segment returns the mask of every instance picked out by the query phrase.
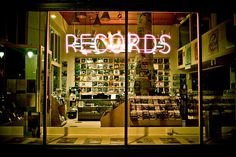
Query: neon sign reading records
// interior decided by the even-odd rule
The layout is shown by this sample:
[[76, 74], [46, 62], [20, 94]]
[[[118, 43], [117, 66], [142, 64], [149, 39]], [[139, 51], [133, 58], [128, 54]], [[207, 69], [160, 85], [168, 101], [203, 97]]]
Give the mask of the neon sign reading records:
[[[67, 34], [66, 37], [66, 53], [69, 53], [69, 48], [71, 48], [76, 52], [80, 52], [83, 54], [87, 54], [91, 53], [100, 54], [107, 52], [112, 52], [116, 54], [123, 52], [125, 52], [125, 39], [123, 35], [118, 31], [117, 33], [113, 34], [109, 32], [107, 36], [103, 34], [100, 33], [95, 35], [95, 36], [91, 34], [82, 34], [78, 37], [72, 34]], [[169, 53], [171, 49], [170, 45], [166, 42], [166, 39], [171, 39], [171, 36], [167, 34], [163, 34], [158, 38], [151, 34], [145, 34], [142, 38], [140, 37], [136, 34], [132, 33], [128, 33], [128, 49], [127, 47], [128, 52], [136, 51], [139, 53], [154, 53], [159, 52], [163, 54], [167, 54]]]

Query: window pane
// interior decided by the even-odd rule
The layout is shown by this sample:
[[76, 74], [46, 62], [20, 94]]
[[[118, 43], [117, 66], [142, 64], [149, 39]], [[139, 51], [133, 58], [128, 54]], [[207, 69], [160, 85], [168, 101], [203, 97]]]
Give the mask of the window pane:
[[[189, 41], [188, 18], [190, 15], [187, 13], [180, 13], [144, 12], [131, 12], [128, 14], [135, 16], [138, 22], [134, 25], [129, 24], [129, 32], [136, 33], [140, 40], [136, 47], [132, 47], [129, 54], [129, 59], [134, 61], [134, 71], [128, 76], [133, 78], [133, 84], [130, 83], [129, 88], [133, 87], [133, 92], [129, 94], [129, 102], [128, 111], [129, 113], [128, 144], [133, 145], [148, 144], [146, 145], [187, 144], [199, 144], [198, 104], [189, 96], [192, 96], [192, 83], [188, 80], [189, 74], [187, 69], [193, 70], [193, 65], [197, 67], [197, 62], [191, 64], [191, 55], [194, 51], [192, 53]], [[168, 23], [170, 17], [177, 18], [177, 16], [182, 16], [178, 18], [186, 20], [186, 24], [177, 23], [177, 19]], [[179, 42], [185, 48], [180, 50], [178, 46]], [[184, 39], [183, 36], [179, 38], [182, 33], [186, 33]], [[186, 27], [186, 31], [181, 29]], [[196, 94], [197, 90], [193, 92]], [[158, 20], [164, 20], [161, 22]]]

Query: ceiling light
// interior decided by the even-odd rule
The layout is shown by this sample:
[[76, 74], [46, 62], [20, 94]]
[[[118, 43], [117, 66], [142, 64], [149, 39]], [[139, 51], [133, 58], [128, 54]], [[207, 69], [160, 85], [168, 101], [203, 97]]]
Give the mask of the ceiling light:
[[33, 52], [32, 51], [28, 51], [27, 54], [29, 58], [32, 58], [33, 56]]
[[110, 21], [110, 17], [108, 12], [103, 12], [102, 17], [101, 15], [101, 20], [104, 21]]
[[101, 25], [101, 24], [98, 14], [96, 14], [96, 18], [93, 25]]
[[0, 52], [0, 58], [3, 58], [4, 54], [4, 52]]
[[71, 24], [79, 24], [80, 23], [79, 18], [78, 19], [76, 14], [75, 14], [72, 19]]
[[56, 16], [55, 14], [51, 14], [50, 16], [53, 20], [54, 18], [55, 20]]
[[76, 17], [79, 18], [86, 18], [87, 17], [86, 12], [76, 12]]
[[0, 44], [0, 58], [3, 58], [5, 54], [4, 49], [4, 45]]
[[122, 13], [120, 11], [117, 16], [120, 21], [122, 17]]

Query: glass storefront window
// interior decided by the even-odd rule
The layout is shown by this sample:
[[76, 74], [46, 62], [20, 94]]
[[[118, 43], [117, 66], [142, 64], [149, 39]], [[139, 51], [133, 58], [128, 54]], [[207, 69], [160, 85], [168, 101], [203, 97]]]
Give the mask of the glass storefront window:
[[[232, 30], [232, 19], [226, 20], [218, 25], [206, 29], [197, 25], [207, 18], [200, 17], [198, 22], [198, 13], [183, 12], [179, 13], [175, 12], [105, 11], [48, 11], [49, 18], [47, 27], [47, 17], [45, 12], [28, 12], [28, 44], [21, 46], [1, 43], [0, 64], [1, 106], [0, 133], [6, 137], [2, 142], [27, 144], [32, 143], [43, 144], [46, 136], [46, 145], [124, 145], [158, 145], [201, 144], [201, 139], [206, 144], [212, 143], [229, 142], [233, 134], [235, 126], [235, 66], [234, 43], [229, 36], [228, 29]], [[34, 56], [28, 56], [29, 49]], [[200, 36], [198, 28], [202, 32]], [[199, 84], [199, 75], [201, 79]], [[51, 18], [53, 14], [55, 18]]]
[[[129, 53], [129, 57], [134, 56], [135, 63], [134, 74], [129, 76], [134, 77], [134, 93], [129, 94], [128, 102], [129, 106], [128, 108], [130, 124], [128, 130], [128, 144], [134, 145], [147, 144], [151, 145], [188, 144], [199, 144], [199, 138], [198, 111], [197, 103], [194, 104], [194, 110], [193, 114], [187, 111], [191, 110], [188, 97], [192, 90], [191, 88], [192, 84], [187, 78], [188, 73], [185, 69], [191, 69], [191, 57], [186, 56], [192, 54], [189, 42], [189, 34], [191, 33], [188, 28], [184, 31], [185, 35], [180, 38], [187, 42], [179, 48], [179, 43], [181, 42], [178, 37], [181, 33], [180, 28], [184, 27], [189, 28], [189, 22], [180, 24], [175, 21], [168, 24], [162, 24], [158, 19], [158, 17], [181, 16], [183, 21], [188, 21], [191, 14], [189, 13], [180, 13], [144, 12], [135, 12], [137, 20], [137, 25], [129, 25], [129, 32], [135, 31], [140, 37], [140, 51], [138, 54], [135, 50]], [[146, 38], [147, 34], [150, 34], [148, 42]], [[182, 56], [178, 55], [180, 50], [181, 50]], [[195, 66], [197, 66], [197, 62], [195, 62]]]
[[[26, 16], [19, 17], [24, 19], [27, 32], [16, 32], [15, 36], [21, 38], [27, 38], [29, 42], [21, 44], [17, 44], [5, 38], [7, 36], [1, 36], [1, 49], [0, 66], [1, 75], [0, 78], [1, 85], [0, 116], [0, 131], [1, 137], [4, 137], [1, 143], [14, 144], [18, 144], [35, 143], [42, 144], [42, 128], [43, 118], [42, 114], [44, 101], [43, 98], [45, 86], [44, 81], [44, 59], [45, 47], [44, 42], [46, 23], [46, 12], [27, 12]], [[7, 22], [3, 24], [6, 28], [17, 27], [22, 24], [10, 25], [12, 24]], [[40, 31], [44, 31], [44, 34]]]
[[[48, 122], [52, 124], [47, 127], [47, 134], [49, 138], [52, 136], [54, 140], [49, 140], [48, 144], [56, 144], [95, 145], [124, 145], [124, 113], [125, 107], [124, 103], [125, 81], [125, 54], [124, 50], [120, 51], [124, 46], [117, 47], [122, 41], [120, 36], [125, 36], [125, 27], [124, 22], [125, 16], [124, 12], [105, 12], [101, 11], [97, 12], [91, 12], [75, 11], [71, 12], [65, 11], [59, 12], [50, 12], [51, 15], [56, 14], [58, 19], [64, 19], [58, 24], [50, 18], [52, 28], [61, 27], [58, 35], [64, 38], [62, 45], [60, 71], [61, 70], [59, 91], [52, 90], [50, 95], [51, 105], [51, 112], [54, 116]], [[114, 24], [112, 20], [116, 20], [118, 15], [122, 15], [120, 23]], [[55, 141], [55, 135], [57, 135]]]

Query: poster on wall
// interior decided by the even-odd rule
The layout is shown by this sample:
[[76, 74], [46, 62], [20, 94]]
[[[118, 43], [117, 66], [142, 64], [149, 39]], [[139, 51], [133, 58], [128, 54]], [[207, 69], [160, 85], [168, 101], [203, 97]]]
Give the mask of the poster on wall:
[[208, 45], [208, 49], [209, 55], [216, 53], [219, 51], [219, 47], [218, 43], [219, 45], [218, 40], [218, 29], [215, 30], [210, 33], [209, 32], [208, 40], [209, 38]]
[[62, 61], [62, 90], [65, 91], [66, 91], [66, 87], [67, 81], [66, 83], [67, 79], [67, 61]]
[[190, 44], [186, 46], [186, 51], [185, 64], [185, 69], [190, 69], [191, 67], [191, 45]]
[[194, 60], [197, 61], [198, 59], [198, 42], [195, 42], [194, 45]]
[[183, 50], [181, 48], [178, 52], [178, 66], [181, 66], [183, 63]]

